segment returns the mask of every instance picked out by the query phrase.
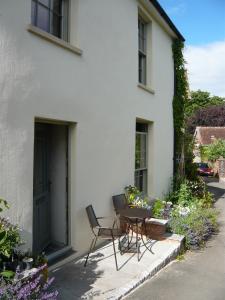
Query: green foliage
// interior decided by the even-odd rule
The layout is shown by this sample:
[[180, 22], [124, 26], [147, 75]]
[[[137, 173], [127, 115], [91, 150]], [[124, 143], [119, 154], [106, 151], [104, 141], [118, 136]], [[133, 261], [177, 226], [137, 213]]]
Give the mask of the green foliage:
[[174, 233], [184, 235], [185, 239], [186, 249], [195, 249], [201, 247], [208, 238], [216, 231], [218, 227], [217, 220], [218, 212], [214, 209], [210, 208], [206, 209], [198, 208], [189, 212], [185, 217], [180, 215], [175, 215], [171, 218], [169, 226], [170, 226], [170, 230]]
[[193, 163], [194, 157], [193, 148], [194, 150], [195, 142], [193, 138], [193, 135], [188, 133], [189, 132], [185, 131], [184, 138], [184, 149], [185, 165], [184, 167], [185, 171], [185, 175], [186, 179], [193, 181], [197, 181], [198, 180], [197, 175], [197, 167], [195, 163]]
[[1, 212], [5, 209], [9, 209], [9, 205], [8, 205], [7, 201], [1, 198], [0, 199], [0, 212]]
[[156, 218], [160, 218], [162, 213], [162, 211], [165, 207], [165, 201], [163, 201], [159, 199], [155, 201], [152, 211], [153, 216]]
[[185, 260], [185, 258], [184, 253], [180, 253], [182, 254], [177, 255], [176, 259], [179, 261], [181, 261]]
[[21, 240], [18, 227], [11, 224], [6, 219], [2, 218], [0, 220], [0, 231], [2, 236], [4, 233], [4, 238], [1, 240], [0, 245], [0, 255], [4, 257], [8, 258], [12, 255], [13, 251], [14, 248], [20, 244], [21, 244]]
[[137, 187], [129, 185], [130, 186], [125, 187], [126, 198], [127, 198], [129, 205], [132, 205], [137, 207], [150, 208], [149, 201], [148, 197], [138, 190]]
[[[6, 219], [2, 217], [0, 217], [0, 256], [3, 257], [9, 258], [12, 254], [13, 253], [13, 249], [21, 243], [21, 240], [18, 227], [13, 225]], [[2, 199], [0, 199], [0, 207], [1, 205], [0, 212], [1, 212], [5, 209], [6, 209], [10, 208], [6, 200]]]
[[6, 270], [0, 273], [3, 277], [4, 278], [8, 280], [12, 279], [14, 276], [15, 274], [16, 273], [10, 270]]
[[167, 201], [171, 201], [173, 204], [177, 204], [185, 207], [186, 206], [192, 205], [207, 208], [211, 207], [213, 203], [213, 199], [212, 194], [207, 191], [206, 185], [204, 181], [200, 178], [199, 177], [198, 181], [194, 181], [184, 180], [180, 185], [174, 192], [169, 194], [167, 197]]
[[197, 110], [201, 108], [210, 106], [214, 105], [218, 105], [223, 104], [225, 99], [217, 96], [210, 96], [210, 93], [205, 91], [197, 90], [198, 91], [193, 91], [191, 92], [191, 96], [185, 104], [185, 113], [186, 117], [189, 117], [194, 114]]
[[208, 160], [208, 146], [206, 145], [200, 145], [200, 148], [199, 146], [201, 161], [203, 162], [207, 162]]
[[181, 184], [180, 188], [177, 193], [177, 203], [183, 206], [188, 206], [189, 203], [194, 201], [194, 197], [195, 198], [192, 194], [191, 190], [187, 183], [186, 182]]
[[[204, 156], [207, 157], [208, 160], [214, 161], [220, 158], [221, 157], [225, 158], [225, 140], [219, 139], [213, 142], [213, 143], [209, 145], [204, 147]], [[203, 153], [203, 150], [202, 151]]]
[[[183, 150], [184, 132], [184, 126], [185, 128], [184, 120], [185, 104], [188, 98], [188, 84], [186, 71], [185, 66], [185, 61], [183, 55], [184, 43], [178, 39], [174, 40], [172, 48], [173, 52], [174, 64], [174, 69], [175, 73], [174, 75], [175, 85], [175, 89], [173, 101], [173, 110], [174, 128], [175, 150], [175, 158], [181, 158]], [[175, 160], [175, 173], [180, 171], [182, 174], [182, 167], [179, 161]]]
[[213, 199], [212, 194], [208, 192], [205, 182], [201, 178], [197, 181], [182, 180], [177, 187], [176, 185], [176, 190], [170, 193], [162, 200], [158, 200], [154, 203], [153, 212], [154, 217], [169, 219], [169, 227], [171, 232], [178, 234], [184, 235], [186, 239], [186, 248], [200, 248], [204, 243], [217, 229], [217, 218], [218, 212], [212, 207], [213, 203]]

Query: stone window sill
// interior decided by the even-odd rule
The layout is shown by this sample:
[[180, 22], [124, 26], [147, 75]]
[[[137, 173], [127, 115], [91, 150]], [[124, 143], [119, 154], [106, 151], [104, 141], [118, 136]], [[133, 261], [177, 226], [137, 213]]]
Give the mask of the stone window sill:
[[74, 46], [73, 46], [67, 42], [56, 37], [42, 30], [37, 27], [30, 24], [27, 26], [27, 30], [31, 33], [36, 35], [52, 43], [78, 55], [82, 55], [82, 50]]
[[155, 91], [151, 88], [147, 86], [140, 83], [139, 82], [138, 87], [144, 90], [149, 93], [154, 94], [155, 94]]

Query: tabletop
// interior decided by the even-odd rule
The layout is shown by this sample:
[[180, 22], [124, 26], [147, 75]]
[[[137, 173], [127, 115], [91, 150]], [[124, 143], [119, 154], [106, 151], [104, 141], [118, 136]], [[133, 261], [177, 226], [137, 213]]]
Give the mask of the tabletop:
[[143, 208], [126, 208], [124, 209], [119, 210], [120, 217], [121, 216], [123, 216], [129, 218], [139, 219], [143, 219], [150, 218], [151, 216], [151, 210], [150, 210]]

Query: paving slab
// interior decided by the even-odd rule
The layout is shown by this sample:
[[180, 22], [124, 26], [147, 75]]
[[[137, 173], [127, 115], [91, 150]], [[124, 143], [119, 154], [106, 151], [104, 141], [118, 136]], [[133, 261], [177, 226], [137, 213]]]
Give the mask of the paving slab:
[[108, 299], [113, 300], [120, 299], [146, 280], [154, 275], [177, 256], [182, 246], [183, 237], [171, 234], [167, 234], [163, 240], [159, 241], [152, 240], [148, 241], [147, 245], [150, 250], [146, 249], [142, 242], [140, 249], [140, 257], [139, 262], [137, 253], [128, 253], [120, 254], [118, 248], [118, 242], [116, 245], [119, 271], [116, 271], [112, 242], [100, 247], [90, 255], [88, 263], [85, 268], [84, 266], [85, 257], [78, 259], [73, 259], [64, 263], [52, 267], [51, 270], [55, 279], [54, 287], [59, 291], [59, 299], [73, 300], [76, 299], [94, 299], [98, 300], [103, 299]]

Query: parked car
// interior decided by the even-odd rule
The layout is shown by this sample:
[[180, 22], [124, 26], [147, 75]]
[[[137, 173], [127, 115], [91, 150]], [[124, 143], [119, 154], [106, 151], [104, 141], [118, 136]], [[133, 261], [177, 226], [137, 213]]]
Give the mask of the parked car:
[[197, 163], [197, 171], [199, 175], [204, 176], [213, 176], [214, 174], [214, 172], [212, 168], [211, 169], [207, 163]]

